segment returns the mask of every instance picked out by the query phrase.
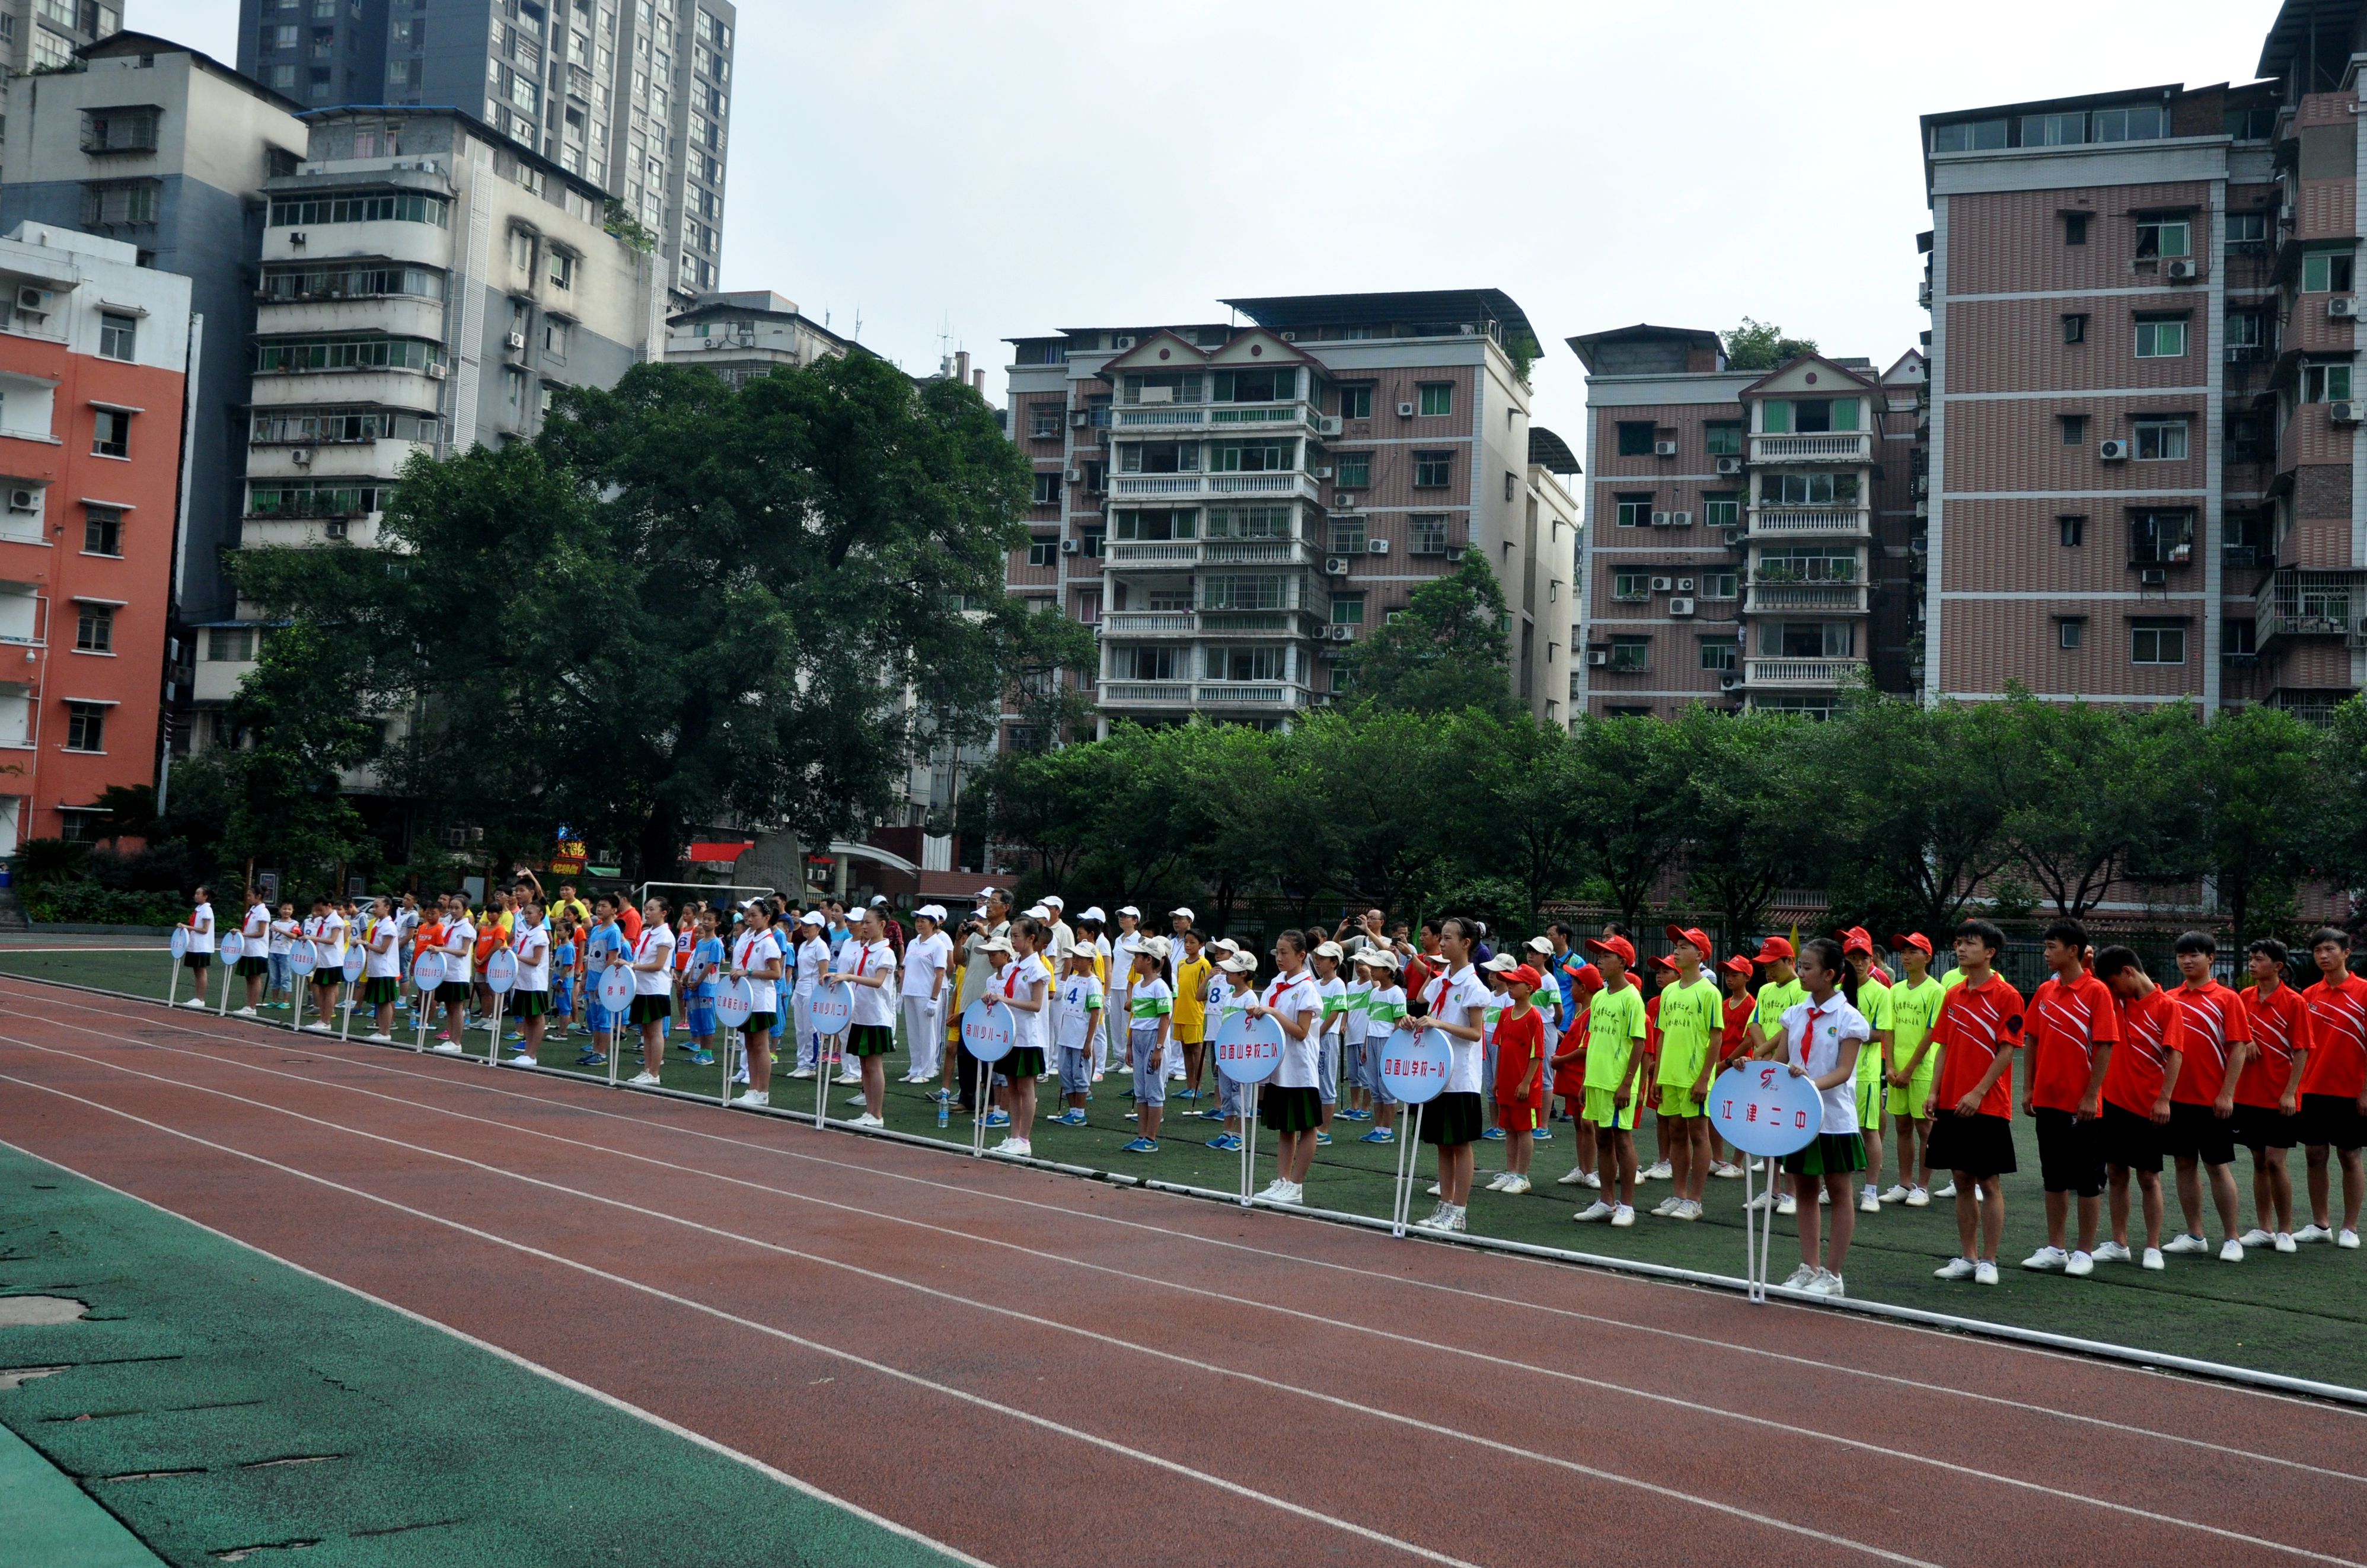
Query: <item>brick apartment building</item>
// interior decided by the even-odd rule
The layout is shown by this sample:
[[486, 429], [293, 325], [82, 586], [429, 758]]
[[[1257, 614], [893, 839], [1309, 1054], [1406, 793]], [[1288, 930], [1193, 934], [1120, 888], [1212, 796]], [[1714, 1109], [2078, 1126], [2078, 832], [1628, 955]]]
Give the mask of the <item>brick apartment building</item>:
[[[1557, 476], [1575, 468], [1564, 442], [1531, 425], [1525, 372], [1537, 343], [1521, 309], [1501, 291], [1473, 290], [1228, 300], [1235, 321], [1065, 332], [1014, 341], [1009, 429], [1036, 469], [1032, 544], [1011, 558], [1010, 591], [1048, 602], [1101, 634], [1100, 668], [1088, 673], [1100, 721], [1171, 722], [1195, 715], [1264, 725], [1283, 724], [1347, 689], [1338, 657], [1475, 547], [1495, 570], [1508, 604], [1515, 692], [1539, 721], [1567, 724], [1578, 506]], [[1043, 740], [1006, 725], [1006, 745]]]

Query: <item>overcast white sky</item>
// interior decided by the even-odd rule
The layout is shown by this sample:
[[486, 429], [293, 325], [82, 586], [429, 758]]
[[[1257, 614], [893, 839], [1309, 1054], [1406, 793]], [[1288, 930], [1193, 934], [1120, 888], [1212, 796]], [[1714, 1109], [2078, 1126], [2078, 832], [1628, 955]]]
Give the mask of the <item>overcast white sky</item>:
[[[1002, 400], [1003, 338], [1058, 329], [1222, 319], [1219, 297], [1494, 286], [1521, 303], [1548, 350], [1535, 378], [1538, 419], [1579, 441], [1584, 388], [1565, 337], [1638, 321], [1723, 330], [1746, 314], [1886, 365], [1924, 330], [1914, 236], [1928, 224], [1915, 132], [1920, 113], [2113, 88], [2250, 80], [2275, 0], [1988, 0], [1970, 6], [1704, 0], [1315, 4], [1217, 0], [1158, 6], [1048, 0], [742, 0], [725, 235], [724, 285], [785, 294], [913, 371], [934, 367], [943, 334], [990, 367], [990, 396]], [[234, 62], [237, 0], [129, 0], [127, 22]]]

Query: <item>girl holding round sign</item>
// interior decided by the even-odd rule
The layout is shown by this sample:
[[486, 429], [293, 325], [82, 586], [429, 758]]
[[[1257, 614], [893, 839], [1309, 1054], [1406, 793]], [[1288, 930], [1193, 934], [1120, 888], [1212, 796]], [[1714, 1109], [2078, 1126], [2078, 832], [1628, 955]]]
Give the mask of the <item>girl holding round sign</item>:
[[632, 945], [629, 960], [635, 988], [628, 1021], [640, 1028], [643, 1070], [629, 1082], [634, 1087], [655, 1087], [660, 1085], [666, 1032], [673, 1011], [673, 964], [675, 939], [668, 921], [669, 905], [664, 897], [652, 895], [644, 905], [642, 931]]
[[[1228, 1020], [1259, 999], [1252, 979], [1257, 962], [1249, 954], [1234, 951], [1227, 953], [1217, 964], [1221, 979], [1213, 989], [1207, 1009], [1210, 1039], [1214, 1043]], [[1242, 1149], [1245, 1121], [1243, 1110], [1244, 1095], [1240, 1081], [1222, 1070], [1220, 1057], [1217, 1077], [1218, 1103], [1216, 1113], [1222, 1123], [1219, 1134], [1207, 1142], [1209, 1149], [1236, 1153]]]
[[[1857, 1118], [1856, 1061], [1873, 1032], [1867, 1021], [1840, 992], [1848, 964], [1840, 942], [1821, 936], [1804, 943], [1796, 965], [1808, 999], [1792, 1005], [1782, 1013], [1783, 1036], [1776, 1052], [1793, 1077], [1810, 1078], [1823, 1103], [1823, 1125], [1816, 1139], [1784, 1158], [1795, 1202], [1802, 1263], [1784, 1284], [1819, 1295], [1838, 1298], [1845, 1292], [1841, 1271], [1856, 1221], [1856, 1173], [1867, 1168], [1867, 1153]], [[1830, 1200], [1830, 1251], [1819, 1256], [1819, 1187]]]
[[1032, 1155], [1031, 1136], [1037, 1103], [1036, 1081], [1045, 1072], [1049, 1018], [1048, 1005], [1052, 976], [1039, 951], [1047, 939], [1044, 926], [1033, 917], [1023, 917], [1012, 925], [1010, 937], [1014, 956], [990, 989], [1013, 1011], [1015, 1026], [1015, 1043], [1001, 1063], [996, 1076], [1011, 1128], [995, 1153], [1023, 1157]]
[[1310, 1165], [1323, 1110], [1319, 1080], [1323, 998], [1319, 984], [1308, 967], [1308, 942], [1304, 932], [1295, 929], [1281, 932], [1274, 951], [1280, 971], [1245, 1011], [1252, 1018], [1272, 1018], [1284, 1032], [1283, 1055], [1272, 1079], [1261, 1088], [1258, 1116], [1279, 1134], [1277, 1177], [1259, 1196], [1267, 1201], [1296, 1204], [1304, 1201], [1304, 1180]]
[[538, 894], [530, 894], [516, 922], [512, 952], [515, 964], [515, 976], [509, 999], [510, 1015], [520, 1022], [519, 1048], [509, 1059], [509, 1066], [536, 1066], [550, 1009], [551, 934]]
[[201, 1010], [206, 1006], [207, 973], [212, 963], [217, 939], [214, 912], [207, 887], [199, 886], [194, 891], [192, 914], [182, 929], [185, 932], [181, 961], [191, 973], [197, 993], [181, 1006]]
[[779, 1021], [779, 989], [784, 977], [784, 953], [773, 930], [773, 910], [762, 902], [753, 902], [745, 908], [742, 927], [731, 945], [731, 974], [736, 983], [747, 986], [750, 1010], [741, 1024], [750, 1088], [735, 1102], [753, 1110], [768, 1107], [772, 1061], [771, 1040]]
[[843, 982], [853, 988], [853, 1011], [844, 1053], [858, 1061], [866, 1111], [853, 1120], [854, 1127], [884, 1127], [885, 1064], [894, 1046], [896, 955], [886, 937], [884, 913], [874, 906], [858, 916], [853, 939], [842, 947], [833, 971], [825, 977], [828, 982]]
[[472, 993], [473, 962], [477, 931], [464, 895], [448, 896], [440, 944], [444, 976], [436, 994], [446, 1013], [447, 1028], [439, 1035], [438, 1053], [451, 1055], [460, 1054], [465, 1038], [468, 1005]]
[[245, 985], [245, 1003], [233, 1015], [244, 1018], [256, 1018], [265, 983], [269, 974], [270, 910], [257, 889], [248, 888], [246, 897], [247, 908], [243, 922], [241, 953], [234, 967]]
[[1419, 1139], [1436, 1147], [1441, 1203], [1437, 1212], [1418, 1224], [1422, 1229], [1463, 1231], [1475, 1162], [1473, 1146], [1484, 1131], [1480, 1053], [1485, 1014], [1493, 996], [1478, 976], [1473, 959], [1480, 938], [1476, 922], [1457, 916], [1442, 922], [1441, 940], [1444, 971], [1424, 988], [1415, 1015], [1399, 1021], [1399, 1029], [1436, 1029], [1449, 1039], [1452, 1053], [1446, 1085], [1422, 1117]]
[[372, 921], [364, 939], [365, 963], [359, 1003], [373, 1010], [372, 1032], [365, 1037], [369, 1043], [391, 1043], [394, 1009], [400, 993], [402, 961], [400, 923], [393, 914], [390, 899], [382, 896], [375, 900]]

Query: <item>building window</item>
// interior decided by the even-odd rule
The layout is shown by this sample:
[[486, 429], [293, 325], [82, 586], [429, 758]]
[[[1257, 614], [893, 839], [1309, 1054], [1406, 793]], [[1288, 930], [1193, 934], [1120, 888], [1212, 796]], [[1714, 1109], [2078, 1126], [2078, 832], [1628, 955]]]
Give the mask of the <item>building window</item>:
[[2257, 622], [2250, 618], [2230, 618], [2224, 621], [2222, 626], [2222, 655], [2248, 656], [2257, 654]]
[[1338, 389], [1340, 417], [1343, 419], [1368, 420], [1372, 417], [1373, 385], [1368, 384], [1341, 386]]
[[2087, 243], [2090, 218], [2090, 214], [2074, 212], [2064, 214], [2065, 243], [2073, 246], [2083, 246]]
[[1761, 476], [1760, 503], [1767, 507], [1854, 508], [1858, 505], [1859, 481], [1855, 472], [1770, 472]]
[[1649, 571], [1641, 568], [1615, 569], [1613, 575], [1612, 597], [1614, 602], [1640, 602], [1649, 599]]
[[2067, 446], [2079, 446], [2085, 444], [2088, 427], [2088, 416], [2081, 414], [2068, 414], [2059, 416], [2062, 443]]
[[1713, 421], [1704, 424], [1705, 450], [1709, 456], [1739, 456], [1743, 450], [1743, 427], [1739, 421]]
[[563, 363], [566, 359], [569, 342], [569, 323], [561, 318], [547, 316], [545, 320], [544, 348], [546, 355], [555, 361]]
[[1331, 600], [1330, 623], [1336, 626], [1363, 626], [1365, 619], [1365, 597], [1362, 592], [1334, 594]]
[[119, 226], [153, 224], [157, 221], [157, 209], [160, 186], [157, 181], [141, 180], [84, 186], [81, 216], [85, 226]]
[[1106, 531], [1099, 528], [1080, 529], [1080, 554], [1085, 558], [1103, 558], [1105, 555]]
[[157, 149], [157, 110], [153, 107], [87, 108], [83, 115], [82, 149], [85, 153], [153, 152]]
[[1517, 474], [1510, 469], [1503, 472], [1503, 500], [1509, 502], [1516, 498], [1519, 488], [1519, 479]]
[[68, 728], [64, 750], [99, 753], [104, 750], [105, 727], [107, 705], [70, 701], [65, 704], [68, 719]]
[[1027, 549], [1027, 564], [1034, 568], [1048, 568], [1056, 565], [1059, 558], [1059, 538], [1053, 535], [1032, 535]]
[[1286, 591], [1285, 580], [1276, 574], [1235, 576], [1213, 576], [1203, 579], [1201, 607], [1213, 610], [1270, 610], [1285, 608]]
[[95, 411], [93, 454], [119, 458], [128, 458], [130, 414], [119, 410], [101, 408]]
[[2058, 648], [2067, 650], [2076, 650], [2083, 646], [2086, 621], [2084, 617], [2059, 617], [2057, 621], [2058, 637]]
[[226, 662], [244, 662], [252, 660], [255, 653], [255, 630], [251, 627], [210, 627], [207, 655], [209, 661]]
[[113, 607], [85, 604], [78, 609], [75, 648], [77, 651], [99, 653], [112, 652]]
[[1739, 574], [1735, 571], [1708, 571], [1700, 577], [1700, 597], [1704, 601], [1732, 601], [1739, 596]]
[[1370, 485], [1371, 456], [1369, 452], [1341, 453], [1335, 456], [1336, 481], [1338, 489], [1353, 491], [1366, 488]]
[[1354, 556], [1365, 554], [1368, 548], [1368, 532], [1365, 521], [1360, 517], [1333, 520], [1331, 527], [1331, 549], [1332, 554], [1342, 556]]
[[[2267, 235], [2267, 214], [2264, 209], [2242, 212], [2229, 212], [2225, 219], [2226, 244], [2231, 250], [2239, 248], [2257, 253], [2265, 245]], [[2231, 111], [2230, 118], [2235, 118], [2237, 111]], [[2251, 111], [2257, 113], [2274, 111]]]
[[1854, 656], [1854, 625], [1845, 622], [1759, 622], [1759, 654], [1762, 657], [1793, 659], [1847, 658]]
[[115, 312], [101, 312], [98, 353], [102, 356], [121, 361], [131, 361], [135, 355], [137, 317]]
[[403, 193], [389, 195], [275, 199], [269, 209], [269, 225], [276, 228], [302, 227], [349, 222], [405, 221], [448, 227], [448, 204], [446, 198], [430, 195]]
[[530, 232], [521, 229], [511, 229], [509, 235], [510, 254], [513, 266], [518, 271], [530, 273], [533, 266], [536, 245], [535, 236]]
[[1408, 521], [1409, 553], [1423, 556], [1444, 556], [1448, 550], [1448, 520], [1443, 514], [1414, 514]]
[[2142, 358], [2183, 357], [2186, 351], [2188, 322], [2183, 313], [2175, 315], [2141, 315], [2135, 318], [2135, 356]]
[[2064, 313], [2061, 319], [2062, 326], [2062, 341], [2067, 344], [2083, 344], [2087, 339], [2088, 314], [2076, 313]]
[[1704, 637], [1699, 645], [1700, 669], [1709, 671], [1732, 671], [1737, 668], [1738, 649], [1735, 642], [1729, 637]]
[[2186, 660], [2187, 626], [2180, 620], [2139, 618], [2131, 621], [2132, 663], [2143, 665], [2182, 665]]
[[1649, 637], [1640, 636], [1615, 636], [1611, 638], [1607, 668], [1614, 672], [1641, 672], [1648, 670]]
[[2349, 361], [2309, 364], [2304, 367], [2303, 378], [2304, 401], [2312, 403], [2345, 400], [2351, 399], [2353, 381], [2352, 366]]
[[2136, 258], [2141, 261], [2167, 258], [2185, 258], [2191, 254], [2190, 222], [2184, 219], [2141, 219], [2137, 225]]
[[1033, 504], [1039, 506], [1058, 505], [1060, 502], [1063, 476], [1057, 470], [1036, 471], [1033, 477], [1034, 487]]
[[84, 553], [109, 557], [119, 557], [121, 553], [121, 513], [116, 510], [96, 506], [86, 507]]
[[1716, 528], [1734, 528], [1741, 525], [1741, 496], [1737, 492], [1708, 492], [1703, 496], [1704, 526]]
[[1616, 525], [1620, 527], [1636, 527], [1648, 525], [1654, 497], [1648, 493], [1622, 493], [1615, 496]]
[[2231, 310], [2225, 319], [2225, 342], [2228, 349], [2259, 348], [2267, 343], [2266, 312], [2255, 310]]
[[2355, 256], [2352, 250], [2347, 248], [2339, 251], [2316, 251], [2305, 254], [2302, 261], [2302, 291], [2305, 293], [2349, 293], [2352, 291]]
[[563, 290], [572, 289], [576, 269], [576, 258], [565, 252], [554, 249], [551, 254], [549, 276], [552, 287]]
[[2084, 547], [2084, 529], [2086, 519], [2084, 515], [2061, 515], [2056, 518], [2060, 544], [2065, 547], [2076, 548]]
[[1619, 422], [1617, 425], [1617, 454], [1622, 457], [1653, 456], [1656, 427], [1652, 422]]
[[1204, 670], [1206, 677], [1212, 680], [1236, 682], [1277, 681], [1283, 679], [1284, 651], [1280, 647], [1229, 647], [1214, 646], [1205, 649]]
[[2168, 109], [2157, 102], [2092, 110], [2090, 141], [2112, 142], [2163, 139], [2169, 134]]
[[1031, 408], [1031, 437], [1036, 439], [1057, 438], [1060, 434], [1062, 408], [1057, 403], [1039, 402]]
[[1452, 403], [1453, 383], [1420, 383], [1419, 391], [1419, 412], [1425, 416], [1447, 416], [1452, 414]]
[[2135, 420], [2133, 423], [2135, 457], [2141, 460], [2180, 460], [2189, 457], [2188, 422], [2182, 417]]
[[1417, 451], [1413, 457], [1413, 484], [1418, 488], [1435, 488], [1448, 486], [1452, 481], [1453, 453], [1449, 451]]
[[2194, 513], [2187, 511], [2141, 512], [2130, 515], [2130, 565], [2142, 567], [2184, 565], [2192, 561]]

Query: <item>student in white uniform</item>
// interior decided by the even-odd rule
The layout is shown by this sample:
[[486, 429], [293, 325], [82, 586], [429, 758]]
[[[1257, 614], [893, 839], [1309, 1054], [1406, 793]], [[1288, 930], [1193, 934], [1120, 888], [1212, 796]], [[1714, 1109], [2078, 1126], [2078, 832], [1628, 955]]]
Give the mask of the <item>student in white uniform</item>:
[[1089, 946], [1079, 944], [1071, 947], [1068, 964], [1069, 973], [1060, 978], [1056, 993], [1054, 1036], [1059, 1054], [1058, 1070], [1066, 1108], [1055, 1120], [1063, 1125], [1085, 1126], [1095, 1039], [1104, 1027], [1104, 990], [1095, 971], [1096, 955]]
[[438, 949], [444, 962], [444, 976], [436, 992], [436, 1000], [445, 1010], [447, 1024], [433, 1050], [437, 1054], [462, 1055], [466, 1028], [466, 1010], [472, 991], [473, 954], [477, 933], [464, 894], [448, 896], [443, 939]]
[[536, 1066], [550, 1009], [551, 934], [539, 893], [529, 893], [515, 921], [512, 947], [516, 962], [516, 976], [507, 1004], [511, 1016], [519, 1021], [520, 1037], [517, 1049], [509, 1059], [509, 1066]]
[[[1116, 913], [1117, 934], [1112, 938], [1107, 1004], [1114, 1016], [1129, 1017], [1129, 997], [1134, 969], [1134, 956], [1144, 942], [1138, 908], [1131, 905], [1121, 907]], [[1105, 1030], [1097, 1042], [1094, 1077], [1097, 1082], [1104, 1077], [1115, 1054], [1122, 1055], [1129, 1042], [1113, 1042]]]
[[400, 995], [402, 964], [400, 927], [390, 898], [382, 896], [374, 901], [372, 918], [362, 940], [365, 949], [364, 976], [357, 1003], [372, 1009], [372, 1029], [366, 1038], [372, 1043], [391, 1043], [395, 1005]]
[[885, 1064], [894, 1046], [896, 956], [886, 937], [884, 910], [875, 905], [856, 916], [853, 933], [838, 953], [835, 971], [827, 976], [830, 981], [846, 984], [852, 991], [851, 1021], [844, 1048], [844, 1055], [857, 1063], [866, 1110], [851, 1124], [859, 1127], [884, 1127]]
[[[1856, 1224], [1858, 1173], [1867, 1169], [1868, 1156], [1859, 1120], [1854, 1065], [1874, 1036], [1869, 1021], [1839, 991], [1850, 970], [1840, 942], [1822, 936], [1802, 943], [1796, 971], [1808, 997], [1781, 1013], [1783, 1034], [1775, 1051], [1793, 1077], [1809, 1078], [1824, 1104], [1819, 1137], [1783, 1160], [1795, 1201], [1802, 1263], [1784, 1284], [1813, 1294], [1835, 1298], [1846, 1293], [1841, 1271]], [[1819, 1252], [1820, 1224], [1830, 1224], [1829, 1251]]]
[[634, 1087], [656, 1087], [661, 1083], [665, 1035], [673, 1010], [674, 935], [669, 922], [670, 906], [664, 897], [651, 896], [643, 906], [643, 926], [640, 938], [633, 944], [629, 960], [633, 973], [635, 993], [629, 1009], [629, 1021], [639, 1028], [641, 1044], [642, 1071], [628, 1081]]
[[1038, 951], [1048, 937], [1042, 923], [1034, 917], [1024, 917], [1013, 924], [1010, 939], [1014, 955], [993, 984], [993, 992], [1013, 1010], [1015, 1043], [998, 1066], [1004, 1108], [1009, 1117], [1009, 1133], [993, 1152], [1023, 1157], [1032, 1155], [1032, 1130], [1037, 1108], [1037, 1080], [1045, 1074], [1047, 1048], [1049, 1042], [1051, 973]]
[[1326, 941], [1316, 945], [1311, 955], [1313, 976], [1322, 1002], [1319, 1031], [1317, 1085], [1320, 1101], [1319, 1120], [1314, 1139], [1316, 1146], [1328, 1146], [1332, 1143], [1331, 1127], [1337, 1109], [1348, 1007], [1348, 985], [1339, 973], [1344, 951], [1337, 942]]
[[902, 1081], [908, 1084], [929, 1083], [938, 1076], [943, 1032], [942, 1006], [952, 945], [942, 931], [945, 911], [939, 905], [923, 905], [915, 913], [916, 936], [906, 946], [902, 969], [900, 1004], [910, 1066]]
[[1280, 933], [1274, 953], [1280, 971], [1246, 1011], [1253, 1018], [1273, 1018], [1284, 1033], [1281, 1060], [1271, 1079], [1260, 1089], [1259, 1116], [1279, 1134], [1277, 1177], [1258, 1197], [1272, 1202], [1297, 1203], [1304, 1201], [1304, 1180], [1311, 1161], [1323, 1105], [1318, 1081], [1323, 1006], [1319, 987], [1307, 967], [1308, 938], [1296, 928]]
[[1129, 994], [1129, 1013], [1125, 1026], [1129, 1028], [1131, 1058], [1142, 1068], [1134, 1075], [1138, 1136], [1122, 1147], [1122, 1153], [1156, 1154], [1165, 1102], [1168, 1062], [1181, 1055], [1172, 1039], [1173, 992], [1165, 976], [1170, 947], [1168, 938], [1147, 938], [1135, 955], [1135, 976]]
[[824, 922], [820, 913], [809, 911], [801, 915], [791, 937], [795, 943], [791, 1021], [796, 1032], [797, 1066], [790, 1076], [800, 1080], [813, 1077], [818, 1069], [819, 1038], [812, 1026], [810, 998], [831, 962], [831, 947], [826, 938]]
[[768, 1107], [772, 1055], [771, 1042], [779, 1026], [779, 994], [785, 972], [785, 957], [774, 931], [771, 908], [761, 902], [751, 902], [744, 911], [742, 927], [731, 944], [730, 971], [734, 979], [746, 981], [751, 990], [752, 1010], [742, 1029], [749, 1088], [733, 1103], [754, 1110]]
[[[1227, 1020], [1259, 1000], [1253, 982], [1256, 962], [1251, 955], [1236, 951], [1227, 953], [1217, 964], [1217, 972], [1206, 1006], [1208, 1041], [1216, 1042]], [[1217, 1106], [1213, 1113], [1221, 1122], [1220, 1134], [1208, 1141], [1207, 1147], [1222, 1152], [1238, 1152], [1241, 1147], [1246, 1121], [1242, 1086], [1219, 1069], [1217, 1073]]]
[[315, 900], [315, 914], [307, 932], [315, 947], [315, 966], [312, 976], [314, 1020], [304, 1027], [309, 1031], [334, 1032], [331, 1021], [343, 984], [343, 965], [346, 945], [347, 923], [332, 899], [324, 896]]
[[1437, 1147], [1439, 1210], [1417, 1224], [1425, 1229], [1463, 1231], [1475, 1160], [1474, 1146], [1485, 1128], [1480, 1055], [1486, 1010], [1492, 1004], [1492, 994], [1478, 976], [1473, 962], [1479, 941], [1477, 922], [1458, 917], [1443, 921], [1440, 934], [1444, 973], [1433, 979], [1397, 1026], [1403, 1030], [1439, 1029], [1450, 1041], [1450, 1065], [1444, 1088], [1423, 1112], [1420, 1139]]
[[183, 963], [196, 982], [196, 994], [179, 1005], [202, 1010], [206, 1006], [205, 994], [207, 978], [216, 947], [215, 918], [208, 888], [200, 886], [195, 890], [192, 914], [187, 923], [187, 935]]
[[268, 950], [269, 988], [275, 999], [265, 1005], [276, 1009], [285, 1009], [293, 1002], [292, 973], [287, 962], [294, 941], [300, 935], [301, 928], [292, 902], [282, 900], [268, 929]]
[[242, 927], [242, 951], [235, 970], [245, 985], [245, 1002], [233, 1015], [245, 1018], [257, 1017], [263, 990], [270, 971], [269, 955], [270, 911], [258, 891], [251, 888], [247, 891], [247, 907]]

